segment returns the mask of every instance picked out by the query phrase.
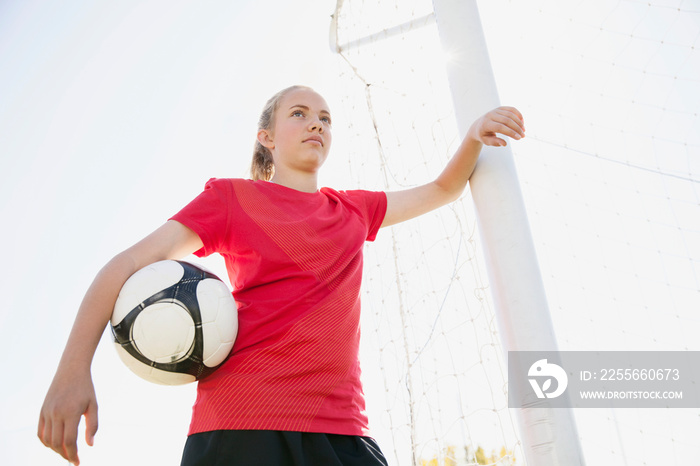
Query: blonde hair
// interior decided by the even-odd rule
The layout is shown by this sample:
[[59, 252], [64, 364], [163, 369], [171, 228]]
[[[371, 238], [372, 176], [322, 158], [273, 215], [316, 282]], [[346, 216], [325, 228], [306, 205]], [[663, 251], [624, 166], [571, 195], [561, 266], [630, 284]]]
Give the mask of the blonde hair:
[[[254, 148], [252, 161], [250, 171], [251, 178], [254, 180], [262, 180], [269, 181], [272, 177], [274, 173], [274, 161], [271, 152], [258, 141], [256, 141]], [[295, 85], [280, 91], [270, 98], [265, 105], [258, 121], [258, 131], [263, 130], [271, 131], [274, 125], [276, 112], [282, 99], [287, 93], [297, 90], [304, 89], [313, 90], [307, 86]]]

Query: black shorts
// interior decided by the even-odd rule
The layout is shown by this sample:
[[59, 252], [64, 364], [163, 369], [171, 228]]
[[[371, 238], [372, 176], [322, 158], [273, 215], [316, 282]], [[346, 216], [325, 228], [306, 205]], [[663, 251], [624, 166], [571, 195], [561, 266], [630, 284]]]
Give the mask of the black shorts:
[[368, 437], [298, 432], [249, 430], [219, 430], [190, 435], [184, 449], [181, 466], [361, 466], [387, 466], [387, 462], [375, 441]]

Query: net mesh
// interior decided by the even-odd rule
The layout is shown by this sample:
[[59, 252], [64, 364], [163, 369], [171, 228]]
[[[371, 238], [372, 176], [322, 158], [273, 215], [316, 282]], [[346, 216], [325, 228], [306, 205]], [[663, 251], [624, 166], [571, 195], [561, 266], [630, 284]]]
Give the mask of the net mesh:
[[[478, 242], [472, 204], [468, 192], [464, 198], [448, 207], [391, 228], [366, 252], [364, 293], [365, 341], [363, 363], [372, 429], [386, 453], [397, 464], [476, 464], [478, 459], [513, 465], [519, 448], [506, 400], [504, 368]], [[342, 80], [347, 83], [342, 107], [348, 109], [349, 133], [368, 141], [347, 157], [348, 171], [356, 182], [371, 189], [396, 190], [412, 187], [438, 175], [459, 143], [445, 71], [445, 56], [441, 50], [430, 2], [401, 2], [389, 5], [372, 2], [344, 2], [336, 14]]]
[[[513, 147], [559, 345], [561, 350], [698, 350], [700, 291], [700, 118], [700, 5], [697, 1], [525, 2], [498, 0], [478, 3], [502, 103], [516, 106], [524, 113], [529, 136]], [[395, 464], [524, 464], [523, 456], [506, 400], [505, 372], [469, 192], [460, 201], [420, 218], [392, 227], [366, 253], [364, 296], [365, 380], [374, 432]], [[393, 190], [414, 186], [436, 177], [459, 142], [444, 66], [450, 58], [442, 51], [428, 1], [346, 1], [338, 3], [333, 34], [338, 48], [349, 137], [361, 141], [347, 158], [349, 174], [363, 187]], [[700, 431], [700, 410], [589, 409], [576, 411], [582, 446], [589, 464], [691, 464], [700, 453], [695, 439]]]

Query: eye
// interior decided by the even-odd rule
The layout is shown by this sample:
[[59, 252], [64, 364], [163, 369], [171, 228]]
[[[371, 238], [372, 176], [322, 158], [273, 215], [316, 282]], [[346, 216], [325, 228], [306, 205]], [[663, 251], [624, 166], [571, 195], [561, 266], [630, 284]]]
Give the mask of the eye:
[[320, 118], [321, 120], [329, 125], [331, 125], [331, 118], [327, 116], [324, 116]]
[[304, 116], [304, 114], [302, 110], [296, 110], [290, 115], [293, 116]]

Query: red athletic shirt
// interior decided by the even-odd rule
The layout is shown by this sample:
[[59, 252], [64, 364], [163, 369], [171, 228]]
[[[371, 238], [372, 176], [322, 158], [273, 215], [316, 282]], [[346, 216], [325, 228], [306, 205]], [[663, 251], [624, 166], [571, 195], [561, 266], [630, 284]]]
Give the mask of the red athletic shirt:
[[214, 430], [281, 430], [353, 435], [368, 435], [368, 427], [358, 359], [360, 334], [360, 293], [363, 243], [374, 240], [386, 212], [386, 196], [383, 192], [320, 190], [314, 193], [302, 192], [269, 182], [238, 179], [211, 179], [200, 195], [172, 218], [196, 232], [205, 246], [195, 253], [201, 257], [217, 252], [224, 257], [239, 315], [239, 331], [231, 356], [216, 372], [199, 382], [189, 434]]

